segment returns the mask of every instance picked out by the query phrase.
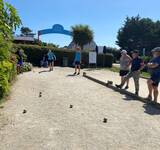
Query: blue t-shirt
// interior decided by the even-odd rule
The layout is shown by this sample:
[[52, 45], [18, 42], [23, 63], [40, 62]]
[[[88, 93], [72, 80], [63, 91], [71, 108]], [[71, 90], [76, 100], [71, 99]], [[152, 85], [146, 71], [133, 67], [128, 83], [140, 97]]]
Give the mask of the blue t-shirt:
[[160, 77], [160, 56], [158, 57], [153, 58], [150, 62], [154, 64], [158, 64], [159, 65], [155, 68], [152, 68], [151, 71], [151, 75], [156, 75], [154, 76]]
[[73, 61], [77, 62], [75, 61], [80, 62], [81, 60], [81, 53], [80, 52], [76, 52], [75, 55], [75, 60]]
[[140, 69], [143, 62], [143, 60], [139, 57], [136, 58], [132, 60], [131, 71], [138, 71]]
[[48, 60], [56, 60], [56, 57], [53, 52], [48, 52], [47, 57], [48, 55]]

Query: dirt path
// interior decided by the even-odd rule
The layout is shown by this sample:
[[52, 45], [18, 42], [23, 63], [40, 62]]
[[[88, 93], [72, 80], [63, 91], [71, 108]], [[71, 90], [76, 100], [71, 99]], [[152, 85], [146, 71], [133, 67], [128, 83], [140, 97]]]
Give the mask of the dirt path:
[[[153, 108], [135, 100], [129, 99], [122, 95], [86, 79], [81, 76], [66, 76], [73, 72], [73, 69], [67, 68], [56, 68], [52, 73], [46, 72], [39, 74], [40, 69], [37, 69], [33, 72], [26, 73], [18, 77], [18, 81], [14, 85], [12, 89], [12, 93], [9, 101], [4, 104], [4, 108], [0, 110], [0, 150], [133, 150], [155, 150], [159, 149], [160, 145], [159, 138], [160, 140], [160, 110]], [[107, 123], [103, 123], [104, 118], [108, 119]], [[42, 97], [39, 97], [39, 92], [42, 92]], [[28, 112], [24, 114], [22, 113], [24, 109]], [[74, 108], [69, 108], [71, 104]]]

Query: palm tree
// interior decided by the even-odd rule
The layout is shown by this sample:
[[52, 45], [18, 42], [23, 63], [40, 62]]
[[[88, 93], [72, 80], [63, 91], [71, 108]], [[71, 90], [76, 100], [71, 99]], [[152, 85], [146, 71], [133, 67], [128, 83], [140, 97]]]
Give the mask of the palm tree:
[[33, 32], [32, 31], [30, 28], [26, 27], [22, 27], [21, 30], [21, 34], [23, 35], [27, 35]]
[[88, 44], [93, 41], [94, 36], [93, 33], [93, 32], [88, 25], [74, 25], [76, 26], [72, 26], [73, 41], [75, 44], [80, 46], [83, 51], [84, 45]]

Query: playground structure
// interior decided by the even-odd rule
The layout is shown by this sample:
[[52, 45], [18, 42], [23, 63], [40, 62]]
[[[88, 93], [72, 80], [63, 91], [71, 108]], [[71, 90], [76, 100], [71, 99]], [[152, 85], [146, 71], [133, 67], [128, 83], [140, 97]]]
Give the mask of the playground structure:
[[[53, 28], [40, 30], [38, 32], [38, 40], [40, 40], [40, 36], [42, 35], [49, 34], [61, 34], [69, 36], [72, 36], [72, 32], [68, 30], [64, 29], [65, 28], [61, 25], [59, 24], [55, 24], [51, 27]], [[91, 42], [90, 43], [85, 45], [84, 48], [84, 49], [93, 50], [95, 49], [96, 45], [97, 44], [93, 41]], [[71, 49], [73, 48], [75, 44], [74, 45], [73, 41], [69, 44], [68, 48]]]

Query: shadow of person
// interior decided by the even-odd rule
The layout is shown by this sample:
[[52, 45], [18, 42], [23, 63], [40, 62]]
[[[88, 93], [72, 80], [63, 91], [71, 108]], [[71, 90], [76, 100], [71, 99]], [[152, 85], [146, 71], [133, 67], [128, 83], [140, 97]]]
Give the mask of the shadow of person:
[[42, 70], [44, 71], [40, 71], [39, 74], [43, 73], [50, 72], [50, 70]]
[[128, 101], [137, 100], [137, 99], [131, 96], [129, 96], [125, 94], [122, 95], [126, 96], [122, 99]]
[[65, 77], [75, 77], [77, 75], [75, 74], [70, 74]]
[[157, 105], [153, 104], [147, 104], [147, 103], [143, 105], [143, 108], [146, 110], [144, 112], [151, 115], [160, 115], [160, 109], [155, 106]]

